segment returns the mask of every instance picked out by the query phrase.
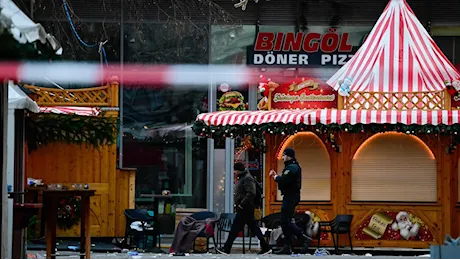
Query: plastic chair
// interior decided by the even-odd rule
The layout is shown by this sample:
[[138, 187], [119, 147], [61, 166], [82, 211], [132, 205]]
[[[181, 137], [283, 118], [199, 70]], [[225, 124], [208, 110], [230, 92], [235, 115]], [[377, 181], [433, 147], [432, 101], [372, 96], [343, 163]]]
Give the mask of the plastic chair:
[[235, 213], [221, 213], [219, 220], [217, 222], [217, 238], [219, 246], [220, 248], [222, 245], [222, 240], [221, 242], [223, 232], [229, 233], [231, 230], [232, 225], [236, 215]]
[[[196, 220], [200, 220], [213, 219], [216, 221], [211, 222], [212, 228], [214, 231], [215, 227], [215, 223], [218, 221], [217, 214], [213, 212], [208, 211], [204, 211], [202, 212], [198, 212], [191, 215], [191, 217], [195, 219]], [[217, 254], [217, 246], [216, 242], [214, 238], [214, 234], [209, 234], [204, 230], [197, 235], [197, 239], [199, 237], [205, 237], [207, 242], [206, 246], [206, 250], [209, 251], [209, 239], [212, 238], [213, 242], [216, 252]], [[194, 241], [193, 248], [195, 248], [195, 243]]]
[[[140, 240], [139, 238], [143, 238], [143, 245], [145, 250], [147, 243], [147, 239], [149, 235], [154, 237], [153, 243], [157, 244], [156, 243], [157, 232], [155, 229], [155, 221], [154, 217], [150, 216], [146, 209], [126, 209], [124, 212], [126, 219], [126, 225], [124, 245], [128, 247], [132, 247], [132, 238], [135, 237], [137, 241], [137, 248], [139, 248], [139, 244]], [[142, 231], [131, 229], [130, 225], [137, 221], [141, 222], [142, 227]], [[150, 230], [145, 228], [150, 224], [152, 224], [153, 229]], [[129, 239], [129, 245], [128, 242], [128, 237]]]
[[[281, 224], [281, 214], [279, 211], [278, 213], [274, 213], [267, 216], [263, 217], [260, 221], [267, 229], [264, 236], [267, 239], [271, 238], [270, 237], [271, 230], [278, 228]], [[300, 213], [296, 212], [294, 215], [295, 222], [297, 226], [298, 226], [305, 232], [306, 230], [307, 224], [310, 220], [310, 216], [304, 213]]]
[[159, 214], [158, 217], [157, 231], [158, 235], [158, 247], [161, 248], [161, 235], [164, 234], [174, 234], [175, 228], [175, 219], [173, 215], [169, 214]]
[[353, 252], [351, 233], [351, 223], [354, 215], [338, 215], [331, 221], [325, 221], [319, 222], [320, 227], [317, 234], [318, 238], [318, 249], [320, 246], [320, 241], [321, 233], [324, 232], [331, 233], [333, 240], [336, 255], [338, 254], [339, 234], [348, 234], [351, 251]]

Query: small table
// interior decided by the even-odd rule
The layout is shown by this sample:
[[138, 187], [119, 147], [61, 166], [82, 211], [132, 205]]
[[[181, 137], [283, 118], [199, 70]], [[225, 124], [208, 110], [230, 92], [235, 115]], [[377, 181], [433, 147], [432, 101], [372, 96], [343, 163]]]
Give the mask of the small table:
[[[157, 222], [158, 224], [158, 215], [159, 201], [173, 198], [173, 196], [171, 195], [153, 194], [140, 194], [140, 197], [143, 198], [153, 198], [154, 200], [154, 209], [153, 207], [155, 222], [155, 226]], [[152, 252], [157, 253], [165, 253], [160, 248], [156, 248], [156, 247], [152, 249]], [[162, 234], [157, 234], [160, 235]], [[156, 246], [156, 241], [155, 244]]]
[[47, 215], [46, 218], [46, 241], [47, 245], [46, 250], [46, 259], [56, 259], [56, 234], [57, 212], [58, 202], [59, 198], [79, 196], [81, 197], [81, 211], [80, 220], [81, 224], [80, 243], [80, 259], [90, 259], [91, 240], [90, 231], [90, 197], [95, 195], [95, 190], [51, 190], [46, 189], [43, 192], [44, 209]]

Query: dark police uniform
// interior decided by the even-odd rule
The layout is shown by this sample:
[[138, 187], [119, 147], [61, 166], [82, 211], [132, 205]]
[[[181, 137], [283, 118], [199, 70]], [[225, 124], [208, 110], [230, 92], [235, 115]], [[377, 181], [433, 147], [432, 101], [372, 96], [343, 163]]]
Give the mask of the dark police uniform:
[[298, 204], [300, 200], [300, 195], [302, 176], [302, 170], [296, 159], [292, 159], [284, 162], [286, 167], [282, 170], [282, 175], [275, 178], [275, 180], [278, 184], [278, 188], [283, 196], [282, 206], [281, 211], [281, 225], [283, 233], [285, 237], [285, 247], [292, 245], [292, 236], [296, 235], [298, 239], [304, 240], [305, 237], [302, 231], [296, 224], [292, 222], [293, 216], [294, 218], [295, 209]]

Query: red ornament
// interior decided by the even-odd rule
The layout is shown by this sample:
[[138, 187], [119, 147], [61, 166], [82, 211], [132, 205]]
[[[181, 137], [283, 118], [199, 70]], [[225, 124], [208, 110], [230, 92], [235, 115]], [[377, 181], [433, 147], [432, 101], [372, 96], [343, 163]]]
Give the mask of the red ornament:
[[448, 85], [446, 88], [448, 93], [450, 94], [448, 95], [454, 96], [452, 95], [456, 95], [457, 91], [455, 89], [452, 85]]

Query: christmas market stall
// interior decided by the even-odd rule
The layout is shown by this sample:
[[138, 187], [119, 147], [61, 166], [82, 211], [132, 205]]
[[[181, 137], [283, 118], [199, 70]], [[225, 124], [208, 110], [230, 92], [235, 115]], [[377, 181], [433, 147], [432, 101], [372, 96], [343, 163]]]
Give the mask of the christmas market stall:
[[[404, 0], [391, 0], [358, 52], [327, 81], [305, 75], [299, 75], [287, 82], [276, 82], [261, 76], [260, 91], [265, 94], [259, 104], [259, 111], [228, 111], [199, 114], [193, 130], [201, 136], [209, 138], [236, 138], [249, 137], [253, 145], [265, 151], [265, 175], [271, 170], [281, 171], [283, 166], [281, 155], [286, 146], [296, 150], [296, 157], [303, 169], [301, 199], [297, 210], [311, 215], [314, 222], [329, 221], [339, 214], [353, 214], [351, 237], [354, 246], [381, 247], [426, 248], [429, 244], [442, 243], [446, 234], [459, 235], [459, 154], [458, 148], [460, 127], [460, 116], [453, 99], [460, 89], [460, 75], [440, 50]], [[280, 211], [282, 198], [274, 182], [267, 178], [265, 185], [265, 215]], [[321, 233], [321, 245], [332, 245], [332, 236]], [[349, 246], [347, 235], [340, 239], [340, 245]], [[309, 232], [316, 237], [317, 229], [316, 223]]]
[[[125, 222], [124, 209], [134, 208], [135, 169], [117, 169], [117, 152], [116, 141], [118, 130], [118, 84], [116, 78], [112, 78], [104, 86], [92, 88], [74, 89], [45, 88], [23, 84], [24, 88], [32, 92], [31, 97], [40, 107], [40, 114], [29, 114], [26, 118], [26, 150], [25, 177], [29, 180], [26, 188], [27, 194], [42, 193], [44, 188], [48, 185], [73, 189], [86, 186], [96, 191], [95, 196], [91, 197], [91, 205], [90, 228], [92, 237], [123, 237], [125, 232]], [[80, 221], [79, 217], [80, 205], [79, 198], [70, 197], [59, 201], [57, 223], [57, 237], [75, 237], [80, 235]], [[43, 224], [36, 232], [43, 236], [44, 232]]]

